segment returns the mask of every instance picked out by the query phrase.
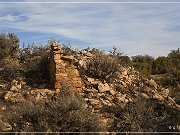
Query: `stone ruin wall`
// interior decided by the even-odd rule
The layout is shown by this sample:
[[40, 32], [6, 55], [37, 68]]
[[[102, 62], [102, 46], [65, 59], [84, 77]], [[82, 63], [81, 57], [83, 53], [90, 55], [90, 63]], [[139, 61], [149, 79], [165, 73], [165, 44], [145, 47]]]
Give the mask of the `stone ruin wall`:
[[51, 45], [50, 60], [50, 80], [53, 88], [58, 89], [62, 88], [61, 87], [60, 82], [60, 69], [61, 59], [62, 51], [59, 45], [54, 43]]
[[49, 69], [50, 67], [50, 80], [53, 88], [57, 90], [60, 90], [63, 84], [65, 84], [72, 87], [76, 89], [76, 91], [81, 91], [83, 87], [83, 82], [81, 78], [78, 70], [76, 65], [71, 64], [71, 61], [68, 61], [68, 57], [67, 56], [63, 56], [63, 52], [62, 49], [59, 44], [55, 43], [54, 42], [51, 46], [50, 59], [50, 64]]

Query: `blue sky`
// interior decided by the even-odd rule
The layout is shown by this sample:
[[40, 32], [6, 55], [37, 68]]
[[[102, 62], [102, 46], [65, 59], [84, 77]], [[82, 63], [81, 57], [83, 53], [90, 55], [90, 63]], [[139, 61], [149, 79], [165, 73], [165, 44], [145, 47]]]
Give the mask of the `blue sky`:
[[[24, 41], [26, 44], [34, 42], [39, 44], [46, 43], [49, 38], [54, 38], [63, 43], [70, 43], [74, 46], [85, 47], [89, 46], [99, 48], [103, 50], [111, 50], [113, 45], [121, 49], [127, 55], [131, 56], [140, 54], [141, 55], [148, 54], [156, 57], [162, 55], [167, 55], [171, 50], [180, 48], [180, 4], [154, 3], [144, 4], [146, 3], [137, 4], [107, 3], [109, 4], [98, 3], [68, 4], [56, 3], [52, 4], [42, 3], [29, 3], [13, 4], [11, 3], [7, 4], [0, 3], [0, 32], [13, 32], [19, 36], [22, 44]], [[36, 0], [18, 0], [23, 2], [38, 1]], [[152, 2], [156, 0], [148, 0]], [[47, 1], [49, 0], [42, 0]], [[83, 0], [88, 1], [90, 0]], [[102, 0], [107, 1], [109, 0]]]

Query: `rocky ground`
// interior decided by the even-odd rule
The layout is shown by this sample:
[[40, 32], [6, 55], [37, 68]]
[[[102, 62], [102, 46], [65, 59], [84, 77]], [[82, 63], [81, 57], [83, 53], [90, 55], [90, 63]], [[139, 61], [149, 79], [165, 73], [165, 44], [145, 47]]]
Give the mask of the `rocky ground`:
[[[143, 77], [136, 71], [131, 67], [126, 68], [122, 67], [116, 74], [117, 78], [109, 82], [104, 81], [94, 78], [89, 77], [85, 75], [81, 76], [80, 72], [86, 69], [86, 63], [95, 56], [92, 53], [87, 51], [83, 51], [70, 55], [65, 55], [61, 58], [63, 61], [62, 70], [64, 71], [62, 75], [64, 78], [64, 83], [68, 84], [73, 88], [75, 92], [79, 93], [84, 99], [87, 104], [87, 108], [92, 108], [93, 113], [100, 113], [104, 119], [105, 124], [113, 121], [112, 115], [103, 110], [107, 108], [112, 109], [118, 106], [121, 109], [125, 108], [128, 103], [134, 102], [140, 97], [146, 100], [154, 100], [159, 103], [164, 105], [168, 108], [173, 109], [180, 111], [180, 105], [175, 102], [173, 98], [169, 96], [169, 90], [159, 85], [152, 79], [148, 79]], [[14, 80], [8, 84], [6, 83], [0, 82], [0, 89], [1, 95], [0, 108], [1, 112], [7, 111], [9, 106], [14, 105], [18, 105], [26, 101], [26, 100], [30, 100], [36, 103], [43, 102], [57, 94], [60, 91], [48, 88], [46, 84], [36, 87], [38, 88], [33, 88], [27, 85], [26, 86], [26, 82], [19, 78]], [[0, 131], [11, 131], [13, 126], [6, 122], [6, 118], [3, 118], [3, 112], [0, 116]]]

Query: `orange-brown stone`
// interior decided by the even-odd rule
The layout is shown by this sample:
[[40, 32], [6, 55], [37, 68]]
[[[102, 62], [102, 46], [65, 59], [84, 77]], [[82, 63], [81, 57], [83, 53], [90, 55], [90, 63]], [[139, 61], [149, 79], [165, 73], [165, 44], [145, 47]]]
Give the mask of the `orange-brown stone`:
[[70, 56], [65, 59], [63, 55], [62, 51], [59, 45], [57, 44], [52, 44], [51, 47], [50, 64], [50, 78], [52, 85], [55, 89], [61, 89], [62, 85], [66, 84], [66, 85], [70, 86], [77, 91], [80, 91], [84, 85], [79, 73], [78, 69], [77, 71], [77, 66], [76, 66], [70, 63], [73, 61], [69, 61], [70, 58], [73, 59], [73, 56]]

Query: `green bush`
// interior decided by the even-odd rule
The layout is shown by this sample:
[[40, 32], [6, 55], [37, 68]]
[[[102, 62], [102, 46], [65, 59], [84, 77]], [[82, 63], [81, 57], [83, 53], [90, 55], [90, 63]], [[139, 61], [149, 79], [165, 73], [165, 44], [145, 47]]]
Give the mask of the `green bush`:
[[104, 53], [98, 49], [94, 48], [93, 48], [89, 51], [94, 55], [99, 55]]
[[152, 74], [163, 74], [167, 73], [168, 69], [169, 66], [170, 68], [171, 63], [168, 59], [167, 57], [161, 56], [159, 57], [153, 61], [152, 66]]
[[139, 55], [137, 56], [133, 56], [132, 59], [132, 65], [135, 69], [141, 73], [141, 75], [146, 76], [144, 77], [149, 77], [152, 73], [152, 64], [154, 60], [153, 57], [152, 57], [148, 55], [142, 56], [143, 55]]
[[118, 62], [117, 58], [107, 55], [103, 54], [100, 54], [91, 59], [89, 63], [87, 65], [87, 70], [85, 72], [87, 76], [88, 74], [88, 76], [103, 80], [109, 81], [111, 79], [115, 78], [116, 76], [115, 72], [119, 71], [120, 67], [119, 63]]
[[169, 53], [167, 57], [168, 57], [168, 58], [173, 64], [173, 68], [177, 69], [176, 70], [180, 69], [180, 48], [176, 49], [178, 50], [172, 50], [171, 53]]
[[119, 64], [123, 66], [127, 67], [131, 66], [131, 62], [130, 58], [126, 55], [124, 55], [124, 53], [119, 50], [121, 49], [119, 49], [114, 46], [112, 50], [110, 52], [110, 56], [115, 57], [118, 61]]

